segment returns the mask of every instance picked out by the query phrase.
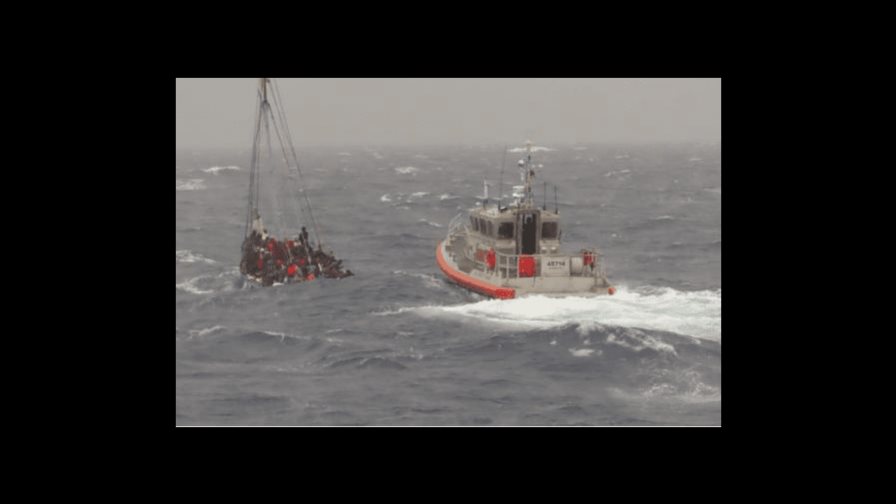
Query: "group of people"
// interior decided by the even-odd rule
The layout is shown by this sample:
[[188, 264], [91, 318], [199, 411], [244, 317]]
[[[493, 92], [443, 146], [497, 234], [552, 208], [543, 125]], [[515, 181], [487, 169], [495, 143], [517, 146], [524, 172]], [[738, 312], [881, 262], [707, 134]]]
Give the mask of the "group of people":
[[264, 228], [260, 234], [255, 228], [244, 241], [240, 267], [241, 273], [259, 278], [264, 286], [272, 286], [275, 282], [284, 283], [291, 283], [315, 280], [318, 277], [323, 276], [327, 278], [342, 278], [353, 275], [351, 270], [342, 271], [342, 260], [338, 260], [331, 254], [323, 252], [321, 244], [316, 250], [309, 241], [307, 230], [303, 226], [301, 233], [293, 240], [279, 241], [267, 234]]

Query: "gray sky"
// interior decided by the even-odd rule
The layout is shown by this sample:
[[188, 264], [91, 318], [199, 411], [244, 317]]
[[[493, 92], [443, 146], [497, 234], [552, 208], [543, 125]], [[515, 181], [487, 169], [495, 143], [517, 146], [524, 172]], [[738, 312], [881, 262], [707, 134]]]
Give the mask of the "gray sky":
[[[295, 145], [355, 146], [360, 145], [466, 145], [521, 144], [529, 138], [537, 145], [580, 143], [632, 143], [721, 141], [721, 79], [395, 79], [353, 79], [277, 79]], [[251, 148], [257, 79], [176, 79], [176, 148]]]

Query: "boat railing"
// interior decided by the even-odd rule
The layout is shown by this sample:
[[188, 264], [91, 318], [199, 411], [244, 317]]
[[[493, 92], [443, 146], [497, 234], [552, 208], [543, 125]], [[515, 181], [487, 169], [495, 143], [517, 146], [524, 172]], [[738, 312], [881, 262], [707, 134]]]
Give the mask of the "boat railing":
[[[543, 276], [543, 266], [549, 259], [562, 259], [567, 260], [570, 268], [568, 276], [603, 276], [604, 272], [600, 252], [596, 247], [582, 249], [578, 254], [510, 254], [495, 252], [495, 263], [493, 272], [488, 264], [484, 254], [482, 260], [478, 257], [474, 259], [478, 269], [487, 272], [491, 271], [500, 278], [528, 278], [520, 276], [519, 267], [519, 257], [530, 257], [534, 259], [534, 276], [538, 277]], [[575, 258], [582, 259], [581, 271], [577, 273], [573, 271], [572, 263]], [[589, 264], [585, 264], [587, 255], [591, 256], [594, 267]]]
[[465, 214], [459, 213], [449, 222], [448, 229], [448, 233], [453, 234], [457, 229], [463, 225], [465, 221], [463, 219]]

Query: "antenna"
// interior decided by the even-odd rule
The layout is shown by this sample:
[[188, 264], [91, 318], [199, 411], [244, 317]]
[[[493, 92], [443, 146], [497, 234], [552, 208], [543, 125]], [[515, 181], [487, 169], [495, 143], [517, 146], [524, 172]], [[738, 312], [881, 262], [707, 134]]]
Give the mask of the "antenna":
[[543, 209], [545, 212], [547, 208], [546, 205], [546, 193], [547, 195], [546, 186], [546, 181], [544, 181], [543, 184], [544, 184], [543, 189]]
[[499, 193], [498, 210], [500, 213], [503, 200], [503, 177], [504, 167], [506, 156], [507, 151], [507, 147], [505, 144], [504, 151], [502, 156], [502, 160], [501, 169], [499, 183]]
[[557, 201], [557, 187], [558, 186], [554, 185], [554, 191], [555, 209], [555, 213], [559, 215], [559, 209]]

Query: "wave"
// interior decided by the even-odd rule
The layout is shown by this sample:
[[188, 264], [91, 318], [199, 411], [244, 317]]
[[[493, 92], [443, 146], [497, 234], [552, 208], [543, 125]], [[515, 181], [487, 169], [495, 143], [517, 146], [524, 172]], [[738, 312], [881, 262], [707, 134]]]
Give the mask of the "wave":
[[388, 193], [381, 196], [380, 199], [381, 202], [391, 202], [392, 200], [389, 194]]
[[400, 276], [408, 276], [420, 279], [422, 280], [425, 287], [433, 289], [445, 289], [445, 283], [439, 278], [431, 274], [417, 273], [413, 273], [400, 270], [396, 270], [391, 273]]
[[417, 221], [420, 223], [424, 223], [430, 226], [438, 228], [442, 228], [444, 226], [441, 224], [429, 221], [424, 218], [422, 218]]
[[412, 199], [416, 199], [421, 198], [430, 194], [429, 192], [416, 192], [407, 197], [408, 202]]
[[631, 391], [625, 391], [614, 387], [607, 390], [612, 395], [626, 400], [667, 402], [682, 403], [707, 403], [721, 401], [721, 387], [706, 383], [703, 376], [694, 369], [677, 370], [673, 369], [654, 369], [649, 372], [647, 385]]
[[394, 168], [394, 171], [399, 174], [415, 174], [419, 172], [419, 169], [415, 167], [411, 166], [408, 166], [404, 167], [398, 167]]
[[209, 168], [200, 170], [207, 173], [212, 173], [217, 176], [220, 172], [225, 170], [230, 171], [236, 171], [241, 169], [237, 166], [214, 166]]
[[190, 179], [186, 180], [178, 179], [176, 181], [176, 191], [185, 191], [202, 190], [207, 188], [203, 183], [205, 179]]
[[203, 262], [211, 264], [216, 263], [216, 261], [205, 257], [199, 254], [195, 254], [189, 250], [176, 250], [176, 261], [186, 263]]
[[441, 201], [458, 199], [460, 197], [446, 193], [439, 195], [439, 200]]
[[624, 169], [622, 170], [606, 172], [604, 176], [609, 177], [619, 175], [623, 175], [627, 174], [631, 172], [632, 171], [628, 169]]
[[[487, 300], [459, 305], [406, 307], [382, 314], [412, 313], [425, 317], [473, 320], [490, 323], [509, 328], [536, 329], [552, 329], [574, 324], [582, 335], [601, 329], [604, 325], [672, 332], [714, 342], [721, 342], [721, 289], [698, 291], [680, 291], [667, 287], [640, 287], [632, 290], [625, 286], [618, 286], [614, 296], [587, 297], [573, 296], [559, 298], [536, 295], [509, 300]], [[611, 343], [660, 349], [659, 342], [648, 340], [638, 333], [623, 333]]]

